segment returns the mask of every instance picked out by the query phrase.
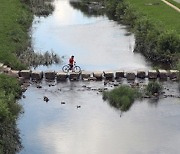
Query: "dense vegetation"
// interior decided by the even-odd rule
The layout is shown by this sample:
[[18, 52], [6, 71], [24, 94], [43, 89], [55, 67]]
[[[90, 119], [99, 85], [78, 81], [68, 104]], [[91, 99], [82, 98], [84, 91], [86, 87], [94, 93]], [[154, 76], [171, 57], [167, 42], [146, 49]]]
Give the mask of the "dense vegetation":
[[116, 108], [121, 110], [122, 111], [128, 111], [134, 102], [135, 100], [145, 98], [158, 98], [162, 93], [163, 88], [161, 84], [159, 82], [155, 81], [150, 81], [147, 86], [144, 88], [136, 87], [138, 88], [131, 87], [126, 85], [122, 85], [112, 90], [108, 91], [104, 91], [103, 94], [103, 99], [108, 101], [110, 105]]
[[2, 74], [0, 74], [0, 153], [8, 154], [12, 154], [15, 153], [21, 149], [21, 145], [19, 136], [19, 132], [16, 126], [16, 119], [18, 118], [18, 114], [19, 114], [21, 110], [21, 106], [17, 103], [16, 104], [16, 99], [20, 97], [21, 91], [18, 81], [14, 78], [12, 78]]
[[[29, 36], [29, 29], [32, 23], [33, 15], [33, 14], [46, 16], [50, 14], [54, 9], [53, 4], [52, 6], [49, 2], [48, 4], [47, 1], [53, 1], [51, 0], [1, 0], [0, 3], [0, 58], [0, 62], [5, 64], [9, 66], [14, 69], [23, 69], [30, 65], [47, 64], [54, 62], [59, 62], [59, 57], [52, 57], [52, 53], [38, 54], [34, 53], [34, 51], [30, 48], [26, 49], [28, 48], [26, 47], [31, 47], [31, 40]], [[47, 56], [51, 58], [47, 59]]]
[[104, 100], [108, 100], [110, 104], [111, 105], [121, 110], [121, 111], [125, 111], [129, 110], [129, 109], [135, 100], [136, 99], [140, 97], [140, 94], [137, 89], [134, 89], [128, 86], [121, 86], [119, 87], [114, 89], [110, 91], [104, 91], [103, 94], [103, 98]]
[[[134, 51], [142, 53], [146, 58], [152, 61], [157, 64], [161, 64], [161, 68], [163, 66], [175, 67], [180, 59], [180, 14], [175, 10], [165, 4], [161, 1], [157, 0], [135, 0], [137, 1], [131, 0], [96, 0], [101, 2], [105, 7], [105, 11], [109, 17], [117, 21], [125, 24], [131, 28], [135, 35], [136, 39], [135, 47]], [[83, 3], [87, 3], [87, 0], [83, 0], [82, 4]], [[91, 0], [88, 0], [88, 4]]]
[[28, 31], [30, 24], [31, 26], [32, 19], [32, 15], [29, 11], [29, 8], [25, 5], [20, 2], [20, 0], [1, 0], [0, 3], [0, 53], [0, 62], [2, 62], [6, 64], [11, 66], [12, 68], [16, 68], [20, 69], [25, 67], [17, 58], [20, 53], [21, 52], [26, 49], [29, 43], [28, 37]]
[[[33, 17], [33, 13], [40, 15], [47, 15], [53, 11], [52, 5], [48, 4], [43, 0], [1, 0], [0, 3], [0, 62], [5, 64], [9, 66], [14, 69], [23, 69], [30, 65], [38, 65], [39, 63], [44, 64], [49, 64], [54, 60], [56, 63], [59, 59], [55, 54], [51, 53], [50, 54], [46, 52], [44, 55], [40, 54], [36, 54], [32, 51], [26, 49], [31, 44], [29, 36], [29, 29], [31, 25]], [[20, 97], [21, 89], [17, 79], [6, 76], [7, 75], [0, 74], [0, 153], [7, 154], [13, 154], [21, 150], [21, 144], [18, 130], [16, 126], [16, 121], [21, 110], [21, 106], [15, 100]]]

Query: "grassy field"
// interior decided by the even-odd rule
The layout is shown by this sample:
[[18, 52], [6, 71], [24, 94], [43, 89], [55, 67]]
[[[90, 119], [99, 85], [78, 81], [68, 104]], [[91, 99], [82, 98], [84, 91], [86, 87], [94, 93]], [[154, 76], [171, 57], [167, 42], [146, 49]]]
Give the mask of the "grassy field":
[[[20, 61], [17, 57], [26, 48], [29, 43], [28, 29], [31, 24], [32, 20], [32, 15], [27, 5], [22, 4], [19, 0], [0, 0], [0, 62], [10, 66], [15, 69], [21, 69], [25, 67]], [[16, 120], [21, 109], [21, 107], [17, 102], [16, 104], [16, 99], [20, 96], [21, 90], [20, 86], [17, 79], [6, 76], [7, 75], [0, 74], [0, 153], [15, 153], [21, 149], [20, 139], [19, 137], [19, 133], [16, 126]]]
[[175, 30], [179, 35], [180, 33], [180, 13], [179, 13], [175, 10], [159, 0], [135, 0], [137, 1], [131, 0], [124, 0], [128, 2], [139, 12], [146, 15], [147, 16], [152, 20], [157, 23], [160, 23], [160, 26], [163, 26], [161, 27], [166, 29], [164, 30]]
[[17, 55], [21, 52], [27, 47], [28, 41], [28, 32], [27, 34], [28, 29], [31, 24], [32, 18], [30, 11], [28, 11], [28, 7], [20, 2], [20, 0], [0, 0], [0, 62], [2, 62], [14, 68], [21, 68], [25, 67], [21, 64], [16, 55]]

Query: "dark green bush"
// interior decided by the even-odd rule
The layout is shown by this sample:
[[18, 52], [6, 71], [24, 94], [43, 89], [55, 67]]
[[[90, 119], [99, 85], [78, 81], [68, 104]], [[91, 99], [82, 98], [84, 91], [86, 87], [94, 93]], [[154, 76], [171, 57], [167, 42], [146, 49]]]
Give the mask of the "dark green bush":
[[4, 74], [0, 74], [0, 90], [3, 91], [4, 91], [5, 95], [11, 95], [11, 94], [16, 98], [18, 98], [19, 97], [21, 93], [21, 89], [18, 81], [17, 80], [17, 79], [10, 77]]
[[108, 100], [111, 105], [123, 111], [127, 111], [129, 109], [136, 98], [140, 97], [140, 93], [135, 89], [133, 89], [127, 86], [121, 86], [119, 87], [114, 89], [110, 91], [104, 91], [103, 94], [103, 98], [104, 100]]
[[154, 95], [156, 92], [156, 94], [160, 94], [162, 90], [162, 86], [159, 82], [155, 81], [153, 82], [149, 82], [146, 88], [146, 93], [149, 95]]
[[120, 1], [116, 0], [106, 0], [105, 3], [106, 12], [109, 17], [113, 19], [116, 19], [116, 15], [115, 17], [116, 13], [116, 8], [118, 4]]
[[18, 152], [21, 148], [20, 138], [19, 136], [19, 132], [16, 126], [16, 120], [21, 110], [21, 106], [16, 102], [16, 98], [19, 97], [19, 96], [21, 92], [20, 86], [17, 80], [16, 79], [3, 74], [0, 74], [0, 153], [14, 153]]
[[125, 13], [126, 7], [127, 9], [127, 4], [125, 2], [121, 2], [120, 4], [119, 2], [116, 8], [116, 16], [118, 21], [121, 21], [122, 20]]

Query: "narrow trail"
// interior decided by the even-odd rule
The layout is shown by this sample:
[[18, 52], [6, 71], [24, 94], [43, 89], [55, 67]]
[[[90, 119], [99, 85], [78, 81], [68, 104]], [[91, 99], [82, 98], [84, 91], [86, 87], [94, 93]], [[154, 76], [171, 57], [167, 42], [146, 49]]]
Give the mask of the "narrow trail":
[[165, 0], [160, 0], [165, 3], [177, 11], [180, 12], [180, 9], [172, 4]]

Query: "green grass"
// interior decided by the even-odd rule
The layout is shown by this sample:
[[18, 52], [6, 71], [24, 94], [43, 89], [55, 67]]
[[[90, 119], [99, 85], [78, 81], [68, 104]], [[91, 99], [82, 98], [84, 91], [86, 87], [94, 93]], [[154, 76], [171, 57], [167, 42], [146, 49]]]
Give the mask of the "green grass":
[[165, 0], [167, 1], [174, 5], [175, 6], [179, 8], [180, 8], [180, 3], [177, 2], [173, 0]]
[[104, 91], [103, 94], [103, 98], [104, 100], [108, 100], [110, 104], [111, 105], [115, 107], [116, 108], [120, 109], [121, 111], [125, 111], [129, 110], [136, 98], [138, 98], [140, 95], [140, 93], [135, 89], [122, 85], [124, 86], [121, 86], [110, 91]]
[[19, 55], [27, 46], [29, 42], [28, 41], [28, 37], [29, 37], [27, 32], [29, 27], [31, 24], [32, 20], [32, 16], [27, 6], [21, 3], [20, 0], [0, 0], [0, 62], [2, 62], [6, 64], [11, 66], [13, 68], [21, 68], [25, 67], [21, 64], [16, 55]]
[[[175, 10], [161, 1], [159, 0], [123, 0], [129, 2], [137, 12], [138, 12], [145, 15], [154, 22], [157, 23], [159, 23], [161, 28], [167, 30], [172, 30], [178, 32], [179, 35], [180, 33], [180, 13]], [[147, 5], [149, 4], [155, 4], [153, 5]]]

